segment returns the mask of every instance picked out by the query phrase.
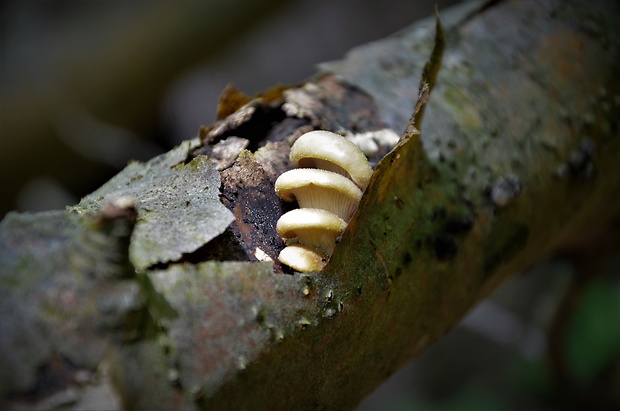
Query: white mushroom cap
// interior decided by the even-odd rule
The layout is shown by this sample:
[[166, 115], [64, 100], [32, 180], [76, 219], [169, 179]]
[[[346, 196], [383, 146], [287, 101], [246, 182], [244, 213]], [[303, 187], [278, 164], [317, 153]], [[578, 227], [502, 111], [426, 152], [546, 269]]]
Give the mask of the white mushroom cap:
[[285, 201], [291, 202], [296, 199], [301, 208], [314, 208], [327, 210], [335, 214], [347, 222], [355, 210], [362, 196], [362, 191], [350, 180], [339, 174], [325, 170], [313, 169], [293, 169], [282, 174], [275, 182], [275, 190], [278, 196]]
[[280, 253], [278, 257], [280, 262], [300, 272], [321, 271], [327, 263], [328, 257], [314, 248], [306, 245], [296, 244], [284, 248]]
[[331, 255], [335, 246], [336, 238], [341, 235], [347, 225], [344, 220], [331, 212], [319, 209], [306, 208], [292, 210], [286, 213], [278, 220], [276, 228], [280, 236], [285, 239], [296, 239], [297, 242], [314, 247], [322, 251], [327, 255]]
[[350, 178], [361, 190], [365, 190], [372, 174], [372, 169], [362, 151], [353, 143], [342, 136], [328, 131], [319, 130], [309, 132], [298, 138], [291, 148], [290, 155], [290, 160], [296, 167], [307, 168], [316, 168], [333, 171]]

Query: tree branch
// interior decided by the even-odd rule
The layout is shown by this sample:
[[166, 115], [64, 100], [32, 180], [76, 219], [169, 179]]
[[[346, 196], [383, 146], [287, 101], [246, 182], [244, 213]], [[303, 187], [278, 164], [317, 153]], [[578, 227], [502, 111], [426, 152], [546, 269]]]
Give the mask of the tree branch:
[[[601, 233], [620, 213], [620, 175], [615, 170], [620, 151], [617, 111], [620, 104], [618, 16], [605, 1], [539, 1], [469, 2], [442, 15], [446, 41], [442, 67], [427, 106], [421, 135], [409, 126], [395, 149], [370, 156], [376, 170], [360, 205], [323, 273], [287, 274], [273, 262], [256, 262], [263, 253], [274, 259], [282, 245], [273, 228], [284, 208], [272, 191], [273, 180], [288, 167], [288, 150], [293, 140], [307, 130], [320, 128], [349, 133], [405, 128], [411, 115], [424, 64], [434, 46], [435, 20], [425, 20], [389, 38], [353, 50], [343, 61], [324, 64], [316, 78], [301, 87], [274, 89], [238, 108], [246, 100], [223, 96], [221, 112], [233, 113], [202, 131], [198, 140], [129, 170], [67, 212], [7, 216], [0, 227], [2, 324], [0, 332], [3, 398], [10, 403], [60, 404], [59, 392], [79, 388], [83, 399], [94, 390], [108, 390], [125, 409], [232, 409], [351, 408], [392, 373], [447, 332], [470, 309], [509, 276], [562, 248], [576, 247]], [[203, 166], [206, 153], [220, 169], [222, 201], [236, 219], [219, 237], [216, 232], [186, 248], [185, 227], [212, 218], [208, 206], [204, 215], [178, 212], [200, 196], [200, 188], [213, 188], [214, 167]], [[184, 238], [175, 254], [159, 248], [161, 237]], [[145, 196], [140, 181], [148, 174], [156, 186]], [[164, 234], [151, 212], [172, 220]], [[167, 198], [180, 203], [160, 205]]]

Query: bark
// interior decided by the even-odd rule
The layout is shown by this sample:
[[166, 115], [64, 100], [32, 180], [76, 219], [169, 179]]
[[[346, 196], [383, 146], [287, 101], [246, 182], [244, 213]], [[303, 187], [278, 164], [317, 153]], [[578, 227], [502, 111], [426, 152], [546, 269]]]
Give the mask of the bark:
[[[618, 111], [620, 107], [618, 5], [611, 1], [471, 1], [442, 15], [446, 43], [440, 71], [426, 107], [420, 135], [410, 121], [424, 64], [436, 44], [434, 19], [423, 21], [389, 38], [352, 50], [342, 61], [324, 64], [315, 79], [300, 87], [273, 89], [248, 103], [232, 88], [225, 91], [220, 109], [223, 119], [202, 131], [199, 139], [125, 172], [67, 212], [7, 216], [0, 227], [2, 326], [1, 334], [3, 398], [12, 405], [33, 402], [47, 406], [88, 399], [101, 390], [125, 409], [337, 409], [354, 407], [380, 383], [453, 327], [466, 312], [507, 278], [556, 251], [579, 246], [600, 236], [620, 215], [620, 174], [614, 170], [620, 153]], [[361, 203], [323, 273], [292, 274], [276, 264], [256, 261], [264, 254], [274, 259], [282, 245], [273, 228], [284, 207], [272, 192], [273, 181], [286, 167], [290, 142], [307, 130], [320, 128], [349, 133], [386, 129], [406, 130], [397, 146], [384, 157], [380, 149], [372, 158], [376, 170]], [[201, 215], [191, 204], [214, 185], [213, 178], [221, 178], [221, 200], [236, 219], [198, 241], [184, 230], [201, 219], [215, 222], [226, 218], [218, 203]], [[168, 234], [178, 242], [173, 254], [159, 246]], [[140, 182], [151, 177], [152, 190]], [[205, 166], [205, 154], [217, 165]]]

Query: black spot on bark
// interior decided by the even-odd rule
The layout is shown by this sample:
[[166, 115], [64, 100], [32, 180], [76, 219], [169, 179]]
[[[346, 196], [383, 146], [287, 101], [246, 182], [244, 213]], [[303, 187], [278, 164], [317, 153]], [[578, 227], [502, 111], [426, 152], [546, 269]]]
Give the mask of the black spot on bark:
[[455, 240], [453, 236], [449, 234], [443, 233], [436, 236], [432, 241], [432, 245], [435, 251], [436, 255], [439, 260], [446, 260], [452, 258], [456, 255], [458, 248]]
[[449, 217], [446, 221], [444, 226], [444, 230], [448, 233], [453, 234], [459, 234], [467, 232], [471, 230], [473, 226], [473, 219], [469, 216], [462, 216], [460, 217]]
[[410, 253], [408, 252], [406, 252], [403, 259], [403, 264], [404, 266], [408, 266], [412, 261], [412, 257]]

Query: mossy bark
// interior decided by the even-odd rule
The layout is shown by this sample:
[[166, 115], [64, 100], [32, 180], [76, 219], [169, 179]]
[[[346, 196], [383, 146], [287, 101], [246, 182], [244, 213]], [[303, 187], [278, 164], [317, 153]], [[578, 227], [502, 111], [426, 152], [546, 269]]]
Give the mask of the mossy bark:
[[[48, 334], [53, 335], [39, 357], [12, 366], [22, 377], [19, 383], [7, 386], [8, 373], [1, 374], [7, 402], [52, 401], [36, 370], [58, 377], [90, 369], [113, 386], [117, 401], [128, 409], [351, 409], [387, 377], [454, 326], [466, 312], [512, 274], [559, 250], [579, 245], [600, 234], [620, 214], [620, 174], [614, 169], [620, 156], [618, 117], [620, 106], [620, 50], [618, 5], [606, 1], [540, 1], [469, 2], [443, 15], [446, 43], [441, 70], [425, 110], [421, 135], [407, 125], [416, 100], [421, 73], [434, 44], [435, 20], [423, 21], [387, 39], [354, 49], [343, 61], [324, 64], [316, 78], [303, 86], [273, 90], [241, 107], [221, 109], [231, 114], [201, 132], [201, 147], [192, 146], [182, 162], [165, 173], [185, 173], [181, 188], [186, 194], [194, 163], [231, 136], [249, 140], [233, 165], [221, 169], [223, 202], [237, 218], [224, 233], [173, 261], [154, 246], [137, 275], [127, 270], [115, 244], [127, 242], [126, 231], [105, 229], [112, 220], [127, 228], [137, 221], [120, 206], [103, 208], [93, 224], [85, 214], [93, 199], [75, 207], [74, 212], [7, 217], [0, 228], [2, 256], [3, 321], [12, 310], [35, 326], [3, 325], [3, 357], [21, 356]], [[288, 274], [269, 262], [256, 262], [258, 249], [271, 256], [280, 246], [271, 229], [283, 206], [269, 192], [277, 174], [287, 167], [289, 141], [309, 129], [322, 128], [347, 133], [386, 128], [406, 130], [400, 143], [379, 162], [368, 189], [324, 273]], [[85, 331], [98, 348], [81, 357], [61, 336], [75, 337], [82, 321], [91, 325]], [[89, 256], [89, 244], [116, 252], [92, 254], [94, 270], [73, 255], [76, 239], [86, 238], [79, 256]], [[89, 309], [70, 311], [71, 280], [86, 288], [73, 306]], [[62, 236], [36, 226], [42, 221], [66, 222]], [[138, 228], [148, 219], [148, 197], [136, 207]], [[25, 258], [41, 246], [40, 258], [55, 257], [45, 263]], [[166, 156], [144, 165], [151, 170], [168, 162]], [[50, 298], [59, 283], [65, 298]], [[179, 226], [192, 223], [179, 214]], [[46, 304], [34, 301], [43, 294]], [[17, 336], [27, 342], [17, 346]]]

